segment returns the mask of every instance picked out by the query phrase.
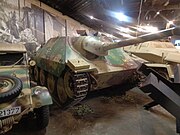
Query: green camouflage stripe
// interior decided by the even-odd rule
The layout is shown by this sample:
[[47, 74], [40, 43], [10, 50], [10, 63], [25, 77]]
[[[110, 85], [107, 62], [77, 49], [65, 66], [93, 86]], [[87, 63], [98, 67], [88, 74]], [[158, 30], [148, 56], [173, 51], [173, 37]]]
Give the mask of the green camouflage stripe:
[[0, 69], [0, 75], [12, 75], [17, 77], [21, 79], [23, 83], [23, 88], [30, 88], [29, 77], [27, 67], [23, 66], [13, 66], [15, 67], [9, 66], [1, 66]]
[[109, 50], [107, 57], [106, 55], [105, 57], [108, 62], [112, 65], [116, 66], [119, 65], [123, 65], [125, 63], [125, 59], [126, 59], [121, 49], [122, 48], [119, 48], [115, 49]]
[[14, 107], [21, 106], [21, 111], [25, 110], [28, 105], [30, 105], [31, 101], [30, 103], [30, 95], [25, 95], [23, 96], [19, 96], [14, 102], [14, 100], [9, 102], [3, 103], [0, 105], [0, 111], [2, 109], [6, 109]]
[[65, 38], [55, 38], [48, 41], [48, 42], [43, 48], [39, 49], [37, 53], [36, 52], [36, 57], [34, 57], [35, 62], [36, 60], [36, 65], [42, 69], [58, 77], [59, 76], [61, 75], [63, 70], [64, 70], [65, 66], [65, 51], [66, 53], [65, 47], [66, 49], [65, 44], [66, 42]]

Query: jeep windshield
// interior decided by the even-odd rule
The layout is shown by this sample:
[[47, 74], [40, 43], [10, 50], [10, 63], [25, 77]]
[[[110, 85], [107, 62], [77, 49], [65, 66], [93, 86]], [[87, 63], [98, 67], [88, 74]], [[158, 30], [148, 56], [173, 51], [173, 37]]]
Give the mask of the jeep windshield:
[[0, 51], [0, 66], [6, 66], [21, 65], [25, 65], [24, 58], [24, 54], [22, 53], [1, 53]]

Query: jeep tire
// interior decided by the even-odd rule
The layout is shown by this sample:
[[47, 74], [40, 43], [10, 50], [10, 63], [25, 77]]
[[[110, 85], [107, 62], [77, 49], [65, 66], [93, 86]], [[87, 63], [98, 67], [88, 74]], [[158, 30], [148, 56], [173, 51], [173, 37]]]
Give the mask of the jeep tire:
[[36, 121], [35, 125], [36, 123], [36, 128], [37, 130], [41, 130], [47, 127], [47, 126], [49, 122], [49, 106], [45, 105], [47, 106], [43, 106], [34, 110], [35, 116], [36, 116], [35, 123]]
[[0, 103], [4, 103], [14, 99], [21, 93], [22, 87], [22, 81], [18, 78], [13, 76], [3, 75], [5, 76], [0, 76]]

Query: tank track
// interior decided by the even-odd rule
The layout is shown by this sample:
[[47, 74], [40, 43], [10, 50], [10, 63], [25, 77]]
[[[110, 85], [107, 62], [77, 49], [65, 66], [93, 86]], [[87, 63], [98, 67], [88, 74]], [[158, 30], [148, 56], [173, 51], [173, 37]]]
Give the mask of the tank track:
[[76, 73], [78, 74], [72, 73], [72, 78], [74, 83], [73, 84], [73, 88], [74, 94], [73, 98], [70, 103], [69, 103], [67, 107], [69, 107], [73, 106], [77, 104], [85, 98], [87, 94], [90, 87], [90, 79], [88, 73]]

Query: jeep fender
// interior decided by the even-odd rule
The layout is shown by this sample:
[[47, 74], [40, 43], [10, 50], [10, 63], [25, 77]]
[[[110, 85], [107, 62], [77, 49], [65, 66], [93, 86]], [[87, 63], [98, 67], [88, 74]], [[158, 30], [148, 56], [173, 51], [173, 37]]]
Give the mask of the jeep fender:
[[31, 88], [32, 90], [32, 100], [33, 108], [37, 108], [47, 105], [49, 105], [53, 103], [52, 100], [52, 99], [49, 93], [47, 88], [45, 87], [39, 86], [38, 86]]

